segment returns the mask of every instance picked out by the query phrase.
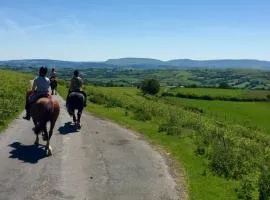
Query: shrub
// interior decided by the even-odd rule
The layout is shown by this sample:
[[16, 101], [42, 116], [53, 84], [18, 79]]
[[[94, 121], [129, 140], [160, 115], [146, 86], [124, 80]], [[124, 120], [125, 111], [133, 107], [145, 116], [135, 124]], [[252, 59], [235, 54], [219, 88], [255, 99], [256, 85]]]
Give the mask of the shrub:
[[176, 96], [172, 93], [167, 92], [163, 92], [161, 95], [162, 96], [166, 96], [173, 97]]
[[262, 170], [261, 177], [260, 175], [259, 182], [259, 199], [262, 200], [270, 200], [270, 168], [265, 168], [267, 169]]
[[107, 99], [105, 103], [105, 106], [108, 107], [112, 108], [113, 107], [122, 107], [122, 102], [120, 100], [113, 98], [112, 99], [111, 97]]
[[219, 88], [226, 89], [230, 88], [230, 86], [225, 82], [223, 82], [219, 84]]
[[158, 81], [154, 79], [146, 79], [142, 82], [141, 89], [142, 90], [144, 94], [148, 94], [146, 93], [153, 95], [158, 93], [160, 89], [160, 85]]
[[238, 198], [244, 200], [257, 200], [259, 195], [258, 192], [257, 186], [258, 184], [258, 179], [256, 174], [252, 174], [252, 175], [245, 177], [242, 181], [238, 190], [237, 191]]
[[89, 101], [93, 103], [98, 104], [100, 105], [105, 104], [106, 100], [104, 95], [102, 94], [93, 94], [95, 95], [91, 95], [89, 98]]
[[172, 113], [174, 112], [170, 113], [168, 121], [160, 126], [159, 128], [159, 132], [164, 132], [168, 134], [169, 135], [176, 135], [174, 134], [180, 135], [182, 131], [182, 128], [179, 122], [180, 120], [180, 119], [177, 113]]
[[147, 121], [152, 119], [150, 118], [152, 118], [150, 113], [146, 110], [141, 108], [137, 109], [134, 113], [134, 119], [141, 121]]

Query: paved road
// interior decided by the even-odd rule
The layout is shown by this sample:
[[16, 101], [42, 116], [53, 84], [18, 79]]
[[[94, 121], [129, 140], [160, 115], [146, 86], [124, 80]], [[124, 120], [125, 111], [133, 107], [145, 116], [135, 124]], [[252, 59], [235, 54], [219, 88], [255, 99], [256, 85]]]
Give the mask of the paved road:
[[61, 112], [58, 120], [51, 140], [51, 144], [53, 149], [51, 157], [46, 157], [43, 146], [37, 147], [33, 145], [35, 137], [32, 131], [33, 124], [22, 119], [22, 115], [11, 124], [7, 130], [0, 134], [0, 200], [32, 200], [36, 199], [45, 200], [60, 200], [64, 199], [93, 200], [170, 200], [181, 199], [181, 191], [170, 174], [164, 158], [149, 145], [131, 132], [112, 123], [94, 117], [89, 115], [83, 115], [82, 122], [83, 127], [80, 132], [76, 132], [70, 123], [71, 119], [64, 108], [64, 101], [59, 97], [55, 97], [62, 103]]

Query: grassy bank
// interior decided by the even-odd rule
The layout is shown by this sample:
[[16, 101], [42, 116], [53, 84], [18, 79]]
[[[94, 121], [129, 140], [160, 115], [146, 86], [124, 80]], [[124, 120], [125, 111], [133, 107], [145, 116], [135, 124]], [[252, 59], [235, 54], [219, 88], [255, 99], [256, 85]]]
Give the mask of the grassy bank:
[[32, 77], [28, 75], [21, 73], [13, 72], [4, 70], [0, 70], [0, 78], [1, 76], [0, 83], [0, 131], [4, 129], [12, 119], [13, 119], [23, 110], [25, 101], [25, 93], [30, 86], [30, 81]]
[[[186, 176], [189, 187], [189, 192], [191, 199], [252, 199], [257, 199], [268, 189], [262, 188], [260, 184], [269, 185], [269, 181], [264, 177], [268, 177], [267, 171], [270, 157], [270, 153], [269, 149], [270, 139], [265, 133], [243, 126], [225, 121], [217, 122], [211, 118], [203, 115], [186, 110], [176, 105], [166, 103], [162, 98], [147, 96], [143, 96], [136, 88], [108, 88], [87, 86], [85, 90], [90, 101], [87, 110], [100, 116], [104, 116], [139, 132], [143, 133], [146, 138], [156, 144], [164, 147], [173, 157], [176, 160], [183, 165], [186, 172]], [[62, 93], [66, 88], [61, 88]]]

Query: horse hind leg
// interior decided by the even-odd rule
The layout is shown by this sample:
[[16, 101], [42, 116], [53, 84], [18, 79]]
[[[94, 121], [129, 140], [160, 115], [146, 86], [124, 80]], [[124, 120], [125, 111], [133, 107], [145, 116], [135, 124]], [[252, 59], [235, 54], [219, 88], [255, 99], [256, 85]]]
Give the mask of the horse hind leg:
[[78, 111], [77, 116], [77, 125], [80, 130], [81, 127], [81, 123], [80, 123], [82, 112], [83, 111]]
[[42, 131], [43, 129], [43, 135], [42, 133], [43, 139], [43, 141], [48, 141], [49, 139], [49, 135], [47, 129], [46, 124], [44, 125]]
[[46, 148], [47, 146], [47, 154], [48, 156], [52, 155], [52, 147], [50, 145], [50, 140], [52, 136], [54, 127], [55, 127], [55, 124], [60, 112], [60, 110], [56, 110], [53, 114], [53, 115], [50, 121], [50, 128], [48, 138]]
[[44, 128], [44, 135], [46, 140], [44, 141], [46, 141], [46, 145], [45, 148], [46, 154], [47, 156], [51, 156], [52, 154], [52, 149], [50, 145], [50, 137], [52, 133], [51, 128], [48, 134], [47, 129], [48, 128]]
[[39, 145], [39, 138], [38, 134], [36, 134], [36, 138], [34, 143], [35, 145]]
[[[39, 145], [39, 134], [37, 133], [35, 133], [36, 137], [34, 144], [37, 145]], [[37, 123], [33, 118], [34, 125], [35, 125], [36, 127]]]
[[73, 118], [73, 122], [76, 124], [77, 121], [76, 116], [74, 110], [72, 114]]

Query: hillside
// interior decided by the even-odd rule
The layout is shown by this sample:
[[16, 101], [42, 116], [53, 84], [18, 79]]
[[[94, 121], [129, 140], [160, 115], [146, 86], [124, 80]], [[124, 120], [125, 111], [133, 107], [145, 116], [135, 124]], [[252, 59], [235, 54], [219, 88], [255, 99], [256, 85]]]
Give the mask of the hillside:
[[244, 59], [234, 60], [230, 59], [218, 60], [200, 60], [182, 59], [178, 59], [166, 61], [156, 60], [158, 59], [142, 58], [121, 58], [119, 59], [110, 59], [106, 61], [102, 62], [83, 62], [67, 61], [44, 59], [32, 59], [18, 60], [0, 61], [0, 66], [27, 67], [36, 67], [42, 65], [62, 67], [77, 68], [100, 68], [123, 67], [149, 68], [241, 68], [270, 69], [270, 61], [264, 61], [248, 59]]

